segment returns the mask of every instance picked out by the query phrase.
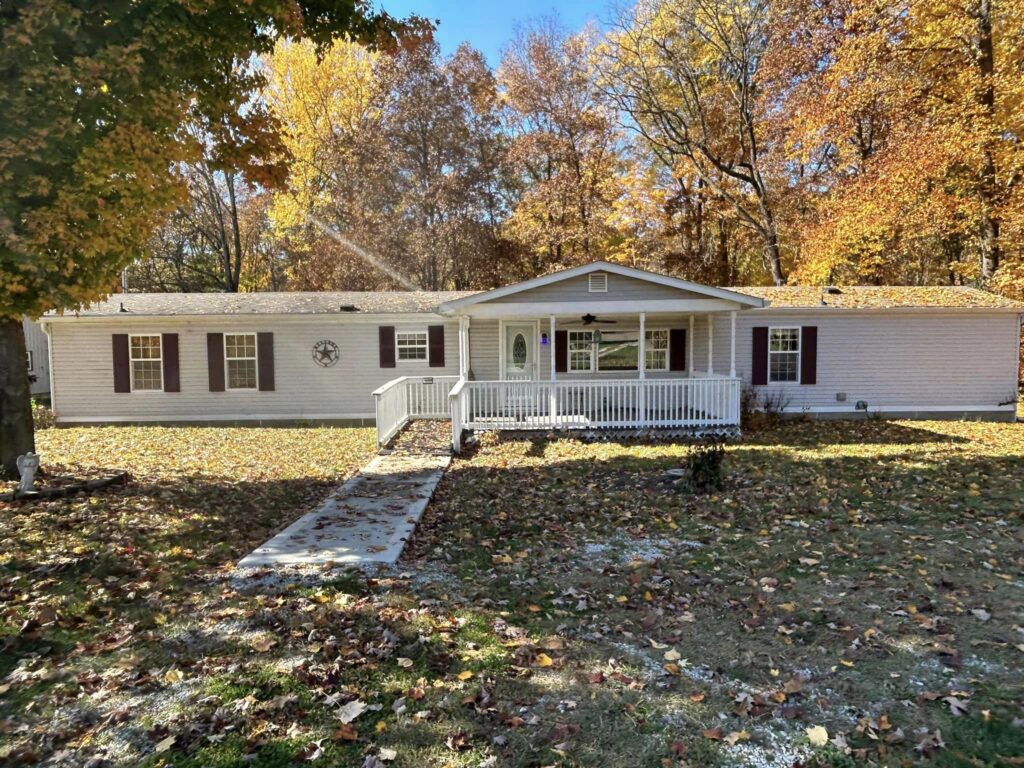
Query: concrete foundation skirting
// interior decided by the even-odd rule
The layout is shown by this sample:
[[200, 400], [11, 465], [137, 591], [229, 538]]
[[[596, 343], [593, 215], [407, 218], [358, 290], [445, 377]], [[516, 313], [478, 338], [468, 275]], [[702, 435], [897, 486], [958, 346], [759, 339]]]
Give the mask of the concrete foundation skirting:
[[1016, 422], [1016, 414], [1015, 410], [999, 409], [972, 411], [945, 410], [921, 410], [838, 411], [825, 411], [811, 412], [789, 411], [779, 414], [784, 419], [796, 419], [805, 418], [819, 420], [868, 420], [872, 419], [891, 420], [963, 421], [1008, 422]]
[[60, 420], [55, 424], [59, 428], [114, 426], [150, 426], [173, 427], [245, 427], [284, 428], [328, 426], [349, 428], [358, 427], [375, 427], [375, 418], [368, 418], [314, 419], [304, 419], [298, 418], [206, 420], [144, 420], [122, 421], [88, 421]]

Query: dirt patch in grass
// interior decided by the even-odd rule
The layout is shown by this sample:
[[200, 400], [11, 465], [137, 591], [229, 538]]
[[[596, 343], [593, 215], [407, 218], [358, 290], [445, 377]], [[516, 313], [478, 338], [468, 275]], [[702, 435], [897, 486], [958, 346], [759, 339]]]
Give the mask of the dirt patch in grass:
[[[1024, 428], [1006, 424], [864, 422], [788, 424], [730, 445], [722, 493], [692, 496], [665, 474], [686, 454], [683, 445], [483, 437], [478, 447], [454, 460], [399, 566], [368, 575], [325, 568], [321, 579], [271, 587], [228, 579], [224, 566], [323, 492], [339, 456], [372, 450], [370, 432], [303, 430], [249, 456], [233, 452], [209, 476], [154, 447], [135, 463], [136, 485], [117, 493], [2, 511], [6, 556], [0, 571], [6, 604], [0, 757], [74, 765], [275, 766], [307, 764], [368, 766], [713, 766], [876, 765], [1005, 766], [1024, 751], [1021, 704]], [[115, 465], [128, 430], [81, 430], [81, 439], [56, 432], [66, 463]], [[313, 445], [323, 470], [276, 458], [280, 445]], [[153, 445], [189, 444], [197, 439], [186, 430], [156, 435]], [[215, 458], [226, 440], [198, 452]]]

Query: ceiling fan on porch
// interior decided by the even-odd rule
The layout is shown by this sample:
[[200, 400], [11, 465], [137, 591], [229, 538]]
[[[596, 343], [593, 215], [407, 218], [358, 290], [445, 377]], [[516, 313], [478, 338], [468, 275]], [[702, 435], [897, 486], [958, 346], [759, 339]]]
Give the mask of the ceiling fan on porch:
[[587, 313], [581, 317], [582, 322], [585, 327], [595, 323], [610, 324], [615, 324], [619, 321], [608, 319], [604, 319], [597, 317], [591, 313]]

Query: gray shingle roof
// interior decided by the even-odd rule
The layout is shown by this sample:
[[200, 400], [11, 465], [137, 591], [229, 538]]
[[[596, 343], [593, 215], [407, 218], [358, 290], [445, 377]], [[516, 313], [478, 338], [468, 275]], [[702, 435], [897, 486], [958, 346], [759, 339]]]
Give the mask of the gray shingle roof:
[[279, 292], [229, 293], [140, 293], [114, 294], [108, 300], [91, 305], [76, 314], [83, 316], [111, 316], [125, 314], [149, 316], [232, 315], [261, 314], [340, 314], [365, 313], [377, 314], [433, 312], [442, 303], [469, 295], [474, 292], [391, 291], [387, 292]]
[[1024, 305], [1002, 296], [974, 288], [961, 286], [844, 286], [836, 288], [834, 293], [822, 286], [781, 286], [777, 287], [736, 287], [731, 290], [764, 299], [774, 308], [806, 308], [823, 306], [844, 309], [933, 308], [1017, 308], [1024, 311]]
[[[472, 291], [392, 291], [388, 292], [286, 292], [224, 293], [142, 293], [114, 294], [108, 300], [91, 305], [77, 313], [69, 312], [64, 314], [88, 317], [136, 315], [141, 316], [245, 315], [250, 314], [395, 314], [435, 312], [442, 303], [476, 294]], [[822, 287], [800, 286], [775, 287], [733, 287], [729, 290], [765, 299], [772, 308], [815, 308], [824, 306], [842, 309], [933, 308], [967, 308], [1018, 309], [1024, 313], [1024, 304], [979, 289], [953, 286], [904, 287], [882, 286], [843, 286], [833, 293]]]

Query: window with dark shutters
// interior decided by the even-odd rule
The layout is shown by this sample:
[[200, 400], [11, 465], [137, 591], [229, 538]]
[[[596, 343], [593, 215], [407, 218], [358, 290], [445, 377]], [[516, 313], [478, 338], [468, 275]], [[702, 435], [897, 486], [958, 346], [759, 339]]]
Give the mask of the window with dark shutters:
[[162, 337], [163, 391], [168, 392], [180, 392], [179, 345], [179, 339], [178, 334], [170, 333], [164, 333]]
[[445, 367], [445, 338], [443, 325], [432, 325], [428, 327], [428, 345], [429, 367]]
[[112, 334], [112, 343], [114, 393], [131, 393], [131, 381], [129, 355], [129, 339], [127, 334]]
[[209, 392], [225, 392], [225, 358], [223, 333], [207, 333], [207, 345]]
[[395, 326], [379, 326], [379, 368], [396, 368], [395, 340]]
[[805, 385], [816, 385], [817, 334], [817, 326], [803, 326], [801, 330], [800, 373], [800, 384]]
[[768, 369], [769, 331], [768, 327], [753, 327], [752, 333], [751, 385], [766, 385], [768, 381]]
[[687, 364], [686, 356], [687, 336], [687, 330], [682, 328], [674, 328], [669, 330], [669, 370], [674, 371], [682, 371], [686, 370]]
[[568, 331], [564, 330], [555, 330], [555, 367], [557, 373], [568, 372]]

